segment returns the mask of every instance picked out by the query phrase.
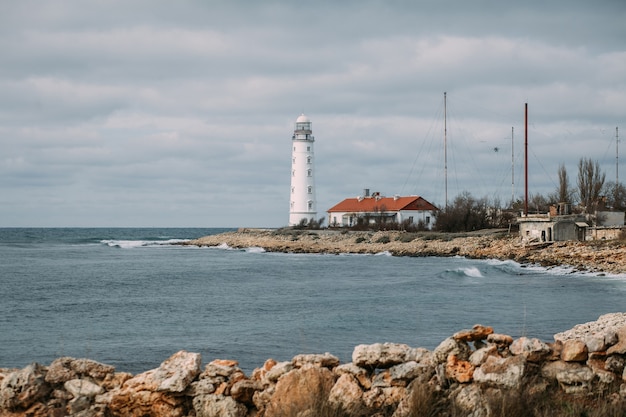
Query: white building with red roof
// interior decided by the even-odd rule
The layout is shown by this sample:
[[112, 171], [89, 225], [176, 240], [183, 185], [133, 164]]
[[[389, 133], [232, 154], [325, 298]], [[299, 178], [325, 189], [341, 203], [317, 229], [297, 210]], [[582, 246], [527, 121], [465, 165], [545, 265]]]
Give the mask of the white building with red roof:
[[358, 197], [346, 199], [327, 210], [328, 216], [328, 226], [333, 227], [352, 227], [358, 225], [389, 223], [420, 225], [431, 231], [435, 224], [438, 208], [420, 196], [403, 196], [385, 197], [376, 192], [369, 196], [369, 190], [365, 190], [364, 195]]

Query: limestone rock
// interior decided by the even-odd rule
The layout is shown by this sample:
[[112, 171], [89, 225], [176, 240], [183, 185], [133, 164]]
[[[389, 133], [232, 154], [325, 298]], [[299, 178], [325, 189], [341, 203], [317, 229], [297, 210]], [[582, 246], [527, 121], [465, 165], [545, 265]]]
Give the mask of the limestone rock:
[[366, 389], [370, 389], [372, 385], [372, 381], [367, 370], [363, 368], [357, 366], [352, 363], [340, 365], [333, 369], [333, 371], [336, 375], [340, 377], [344, 374], [348, 374], [354, 377], [359, 383], [362, 388]]
[[223, 377], [228, 378], [235, 372], [240, 370], [238, 366], [239, 364], [237, 361], [231, 360], [215, 359], [205, 366], [205, 370], [202, 372], [201, 377]]
[[263, 390], [263, 384], [258, 381], [244, 379], [234, 383], [230, 390], [230, 394], [233, 399], [240, 403], [250, 406], [254, 406], [253, 399], [255, 392]]
[[142, 373], [126, 381], [120, 389], [113, 393], [109, 404], [109, 408], [114, 416], [121, 416], [140, 417], [146, 415], [153, 415], [173, 417], [180, 417], [185, 413], [184, 406], [184, 397], [177, 395], [184, 391], [200, 372], [201, 360], [200, 354], [181, 351], [173, 355], [161, 364], [159, 368]]
[[430, 362], [431, 356], [431, 352], [424, 348], [412, 348], [407, 356], [406, 361], [414, 361], [420, 363], [426, 363]]
[[247, 408], [242, 404], [237, 403], [233, 398], [227, 396], [215, 395], [211, 394], [194, 397], [193, 402], [193, 407], [197, 417], [245, 417], [247, 413]]
[[198, 353], [192, 353], [184, 351], [179, 351], [163, 362], [153, 375], [153, 382], [158, 385], [156, 389], [158, 391], [172, 392], [179, 393], [184, 391], [187, 387], [196, 377], [200, 373], [201, 361], [201, 355]]
[[65, 390], [72, 394], [73, 398], [84, 397], [91, 398], [104, 392], [104, 389], [100, 386], [88, 380], [84, 379], [75, 379], [64, 382], [64, 386]]
[[514, 355], [523, 355], [528, 362], [539, 362], [546, 358], [551, 353], [550, 347], [545, 343], [535, 338], [530, 339], [526, 337], [521, 337], [513, 342], [509, 348], [510, 352]]
[[469, 362], [475, 367], [481, 366], [486, 360], [490, 356], [498, 356], [498, 347], [494, 344], [487, 346], [477, 350], [472, 353], [469, 358]]
[[585, 340], [587, 336], [595, 334], [601, 334], [610, 339], [610, 334], [615, 332], [620, 328], [626, 326], [626, 312], [620, 312], [618, 313], [611, 313], [600, 316], [596, 321], [576, 325], [571, 329], [554, 335], [554, 339], [562, 341], [573, 339]]
[[199, 380], [192, 382], [188, 387], [186, 391], [186, 395], [193, 397], [200, 395], [204, 395], [211, 394], [215, 393], [217, 387], [211, 379], [199, 379]]
[[494, 386], [506, 388], [518, 388], [520, 387], [526, 366], [526, 360], [523, 355], [504, 358], [493, 356], [489, 356], [483, 364], [478, 368], [476, 368], [473, 374], [474, 381], [487, 384]]
[[266, 360], [264, 364], [261, 368], [257, 368], [253, 370], [251, 377], [251, 379], [257, 380], [261, 381], [264, 380], [267, 374], [277, 363], [278, 362], [271, 358]]
[[62, 357], [53, 361], [48, 368], [46, 376], [46, 381], [52, 383], [64, 383], [69, 380], [81, 378], [87, 376], [95, 380], [103, 380], [115, 372], [114, 366], [107, 365], [88, 359], [77, 359], [70, 357]]
[[579, 365], [574, 367], [557, 372], [556, 377], [557, 380], [566, 393], [572, 393], [589, 392], [591, 389], [591, 383], [595, 375], [589, 367], [583, 365]]
[[[388, 368], [391, 381], [391, 385], [400, 386], [405, 386], [407, 383], [417, 379], [421, 382], [427, 382], [433, 375], [435, 371], [433, 366], [412, 361], [411, 361]], [[404, 383], [397, 383], [401, 381]]]
[[588, 356], [588, 350], [587, 346], [584, 341], [571, 339], [563, 342], [563, 346], [561, 352], [561, 359], [566, 362], [583, 362], [587, 360]]
[[487, 417], [489, 414], [487, 410], [484, 398], [481, 393], [480, 387], [473, 384], [469, 385], [462, 385], [454, 395], [454, 401], [457, 407], [469, 416], [476, 417]]
[[440, 343], [433, 351], [431, 357], [434, 364], [446, 364], [449, 355], [455, 355], [457, 359], [464, 360], [468, 360], [471, 351], [466, 342], [456, 340], [452, 337], [449, 337]]
[[452, 354], [448, 356], [448, 358], [445, 369], [445, 374], [448, 379], [452, 379], [458, 382], [463, 383], [471, 382], [473, 375], [474, 371], [474, 367], [469, 361], [463, 360], [459, 360], [456, 355]]
[[451, 337], [458, 341], [471, 342], [485, 340], [488, 336], [494, 332], [492, 327], [475, 324], [471, 330], [463, 330], [456, 333]]
[[594, 372], [588, 366], [574, 362], [554, 361], [556, 362], [548, 362], [542, 366], [541, 372], [544, 377], [550, 379], [554, 379], [558, 381], [561, 387], [566, 393], [577, 394], [583, 392], [588, 392], [591, 388], [591, 383], [594, 378]]
[[283, 415], [296, 415], [302, 412], [313, 411], [319, 404], [327, 399], [331, 390], [335, 383], [335, 379], [333, 374], [328, 368], [313, 367], [298, 368], [291, 371], [281, 377], [276, 384], [275, 391], [265, 411], [265, 417], [277, 417]]
[[280, 377], [289, 372], [294, 368], [292, 363], [289, 361], [283, 361], [285, 362], [280, 362], [274, 365], [266, 374], [264, 379], [272, 383], [277, 382]]
[[607, 349], [607, 354], [609, 355], [614, 354], [618, 354], [622, 355], [626, 354], [626, 325], [616, 331], [618, 341], [612, 346]]
[[46, 396], [52, 389], [45, 380], [45, 367], [36, 363], [33, 363], [20, 370], [17, 370], [6, 375], [0, 384], [0, 409], [12, 410], [18, 408], [25, 409]]
[[493, 344], [494, 344], [500, 348], [504, 348], [509, 346], [513, 343], [513, 339], [510, 335], [492, 333], [487, 336], [487, 342]]
[[391, 367], [391, 366], [406, 362], [409, 357], [414, 353], [410, 347], [406, 344], [386, 343], [378, 343], [370, 345], [359, 345], [354, 348], [352, 356], [352, 360], [354, 364], [360, 367], [378, 369]]
[[334, 368], [340, 364], [339, 358], [327, 352], [323, 354], [301, 354], [296, 356], [292, 359], [292, 363], [297, 369], [306, 365], [311, 365], [329, 368]]
[[364, 404], [362, 396], [363, 396], [363, 391], [355, 377], [348, 373], [343, 373], [338, 379], [332, 388], [329, 394], [329, 402], [337, 406], [342, 409], [347, 411], [361, 408]]

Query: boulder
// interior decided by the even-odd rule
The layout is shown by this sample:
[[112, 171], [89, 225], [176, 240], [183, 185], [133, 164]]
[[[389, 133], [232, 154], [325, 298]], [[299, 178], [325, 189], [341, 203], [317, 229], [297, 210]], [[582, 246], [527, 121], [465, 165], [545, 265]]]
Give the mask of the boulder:
[[475, 367], [481, 366], [486, 360], [490, 356], [498, 356], [498, 349], [499, 349], [497, 345], [492, 344], [477, 350], [472, 353], [469, 358], [469, 362]]
[[0, 409], [11, 410], [22, 409], [26, 409], [38, 401], [43, 399], [52, 389], [49, 384], [45, 381], [45, 376], [46, 368], [39, 364], [33, 363], [20, 370], [17, 370], [6, 375], [0, 384]]
[[283, 375], [276, 384], [274, 392], [266, 408], [264, 417], [275, 417], [287, 415], [297, 415], [304, 412], [315, 412], [316, 408], [325, 403], [331, 390], [335, 384], [335, 378], [333, 374], [329, 369], [322, 367], [309, 366], [295, 369]]
[[270, 358], [271, 359], [267, 359], [262, 367], [254, 369], [251, 376], [251, 379], [257, 380], [261, 381], [265, 379], [266, 374], [278, 363], [275, 360]]
[[107, 365], [88, 359], [77, 359], [70, 357], [62, 357], [53, 361], [48, 368], [46, 376], [46, 381], [50, 383], [64, 383], [70, 380], [77, 379], [84, 377], [89, 377], [98, 381], [102, 381], [114, 373], [115, 369], [113, 366]]
[[488, 336], [494, 332], [492, 327], [488, 326], [484, 326], [479, 324], [475, 324], [471, 330], [462, 330], [456, 333], [452, 336], [456, 341], [472, 342], [479, 341], [487, 339]]
[[557, 380], [563, 390], [567, 393], [572, 394], [576, 394], [584, 392], [589, 392], [591, 389], [591, 383], [594, 378], [594, 372], [588, 366], [575, 362], [556, 361], [545, 363], [541, 369], [541, 373], [545, 378], [550, 379]]
[[323, 354], [301, 354], [296, 356], [292, 359], [292, 363], [297, 369], [306, 365], [311, 365], [329, 368], [334, 368], [340, 364], [339, 358], [327, 352]]
[[485, 362], [479, 367], [474, 370], [473, 376], [474, 382], [482, 383], [502, 388], [520, 388], [526, 365], [526, 359], [524, 355], [502, 358], [495, 356], [488, 356]]
[[184, 392], [200, 372], [201, 360], [200, 354], [180, 351], [163, 362], [159, 368], [145, 372], [127, 380], [122, 387], [111, 395], [109, 406], [111, 413], [116, 416], [140, 417], [146, 415], [158, 416], [179, 417], [185, 414], [185, 400], [183, 396], [177, 394]]
[[356, 410], [360, 409], [364, 406], [363, 397], [363, 391], [361, 388], [359, 383], [354, 376], [348, 373], [344, 373], [339, 377], [329, 393], [329, 402], [339, 408], [348, 412], [351, 410]]
[[438, 364], [446, 364], [449, 355], [454, 355], [461, 360], [468, 360], [471, 350], [465, 341], [456, 341], [453, 337], [449, 337], [440, 343], [432, 352], [431, 358], [435, 365]]
[[239, 370], [239, 362], [232, 360], [227, 360], [217, 359], [212, 361], [206, 365], [204, 370], [200, 376], [201, 378], [212, 377], [218, 377], [229, 378], [231, 374]]
[[583, 362], [587, 360], [588, 356], [588, 350], [587, 346], [584, 341], [579, 340], [571, 339], [563, 342], [561, 353], [561, 360], [568, 362]]
[[289, 361], [280, 362], [275, 364], [265, 375], [263, 381], [267, 380], [268, 382], [272, 383], [276, 383], [280, 377], [294, 369], [293, 364]]
[[247, 409], [244, 405], [239, 403], [232, 398], [227, 396], [208, 394], [210, 395], [202, 395], [194, 397], [192, 402], [196, 417], [245, 417], [247, 414]]
[[74, 379], [65, 382], [64, 385], [65, 390], [72, 394], [73, 398], [84, 397], [91, 398], [103, 393], [104, 389], [100, 386], [86, 379]]
[[454, 403], [459, 410], [464, 413], [460, 415], [465, 415], [475, 417], [485, 417], [489, 416], [486, 402], [482, 394], [480, 387], [474, 384], [467, 385], [462, 385], [457, 391], [453, 393]]
[[410, 382], [417, 379], [421, 382], [426, 382], [431, 379], [435, 372], [434, 366], [411, 361], [388, 368], [391, 381], [391, 385], [400, 386], [405, 386]]
[[344, 374], [348, 374], [354, 377], [359, 383], [362, 388], [366, 389], [370, 389], [372, 385], [372, 381], [367, 370], [363, 368], [357, 366], [352, 363], [340, 365], [333, 369], [333, 372], [339, 377]]
[[240, 403], [250, 406], [254, 405], [253, 399], [254, 395], [257, 391], [261, 391], [264, 387], [262, 383], [258, 381], [246, 379], [238, 381], [234, 383], [230, 389], [230, 394], [233, 399]]
[[545, 343], [536, 338], [530, 339], [526, 337], [521, 337], [515, 340], [509, 347], [510, 352], [514, 355], [521, 355], [529, 362], [539, 362], [546, 358], [550, 354], [551, 350], [549, 346]]
[[611, 313], [600, 316], [596, 321], [576, 325], [571, 329], [554, 335], [554, 339], [557, 341], [563, 341], [573, 339], [585, 340], [589, 335], [604, 335], [603, 337], [610, 340], [612, 332], [613, 334], [620, 328], [626, 326], [626, 312], [620, 312], [618, 313]]
[[407, 361], [414, 353], [412, 349], [406, 344], [387, 343], [378, 343], [370, 345], [359, 345], [354, 348], [352, 356], [352, 360], [355, 365], [366, 368], [381, 369], [387, 368]]
[[617, 342], [607, 349], [607, 354], [609, 355], [614, 354], [618, 354], [622, 355], [626, 354], [626, 325], [616, 330], [617, 338]]
[[460, 383], [464, 383], [471, 382], [474, 371], [474, 367], [469, 361], [463, 360], [459, 360], [456, 355], [452, 354], [448, 356], [448, 358], [445, 369], [445, 374], [447, 379], [452, 379]]

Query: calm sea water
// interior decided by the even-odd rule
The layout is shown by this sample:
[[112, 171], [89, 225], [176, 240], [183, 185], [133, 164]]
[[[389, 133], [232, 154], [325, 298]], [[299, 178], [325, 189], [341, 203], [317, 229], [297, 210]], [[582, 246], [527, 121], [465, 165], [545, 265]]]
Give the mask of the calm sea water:
[[116, 366], [117, 370], [137, 373], [154, 368], [179, 349], [202, 353], [204, 363], [217, 358], [238, 360], [246, 373], [262, 365], [266, 359], [287, 360], [300, 353], [331, 353], [349, 363], [353, 347], [361, 343], [394, 342], [434, 349], [445, 337], [477, 323], [494, 326], [495, 331], [516, 337], [525, 335], [552, 342], [552, 335], [610, 312], [626, 311], [626, 276], [603, 276], [572, 273], [568, 270], [527, 267], [511, 262], [441, 258], [392, 257], [384, 253], [376, 255], [327, 255], [267, 253], [259, 249], [200, 248], [171, 245], [177, 241], [218, 233], [225, 229], [17, 229], [0, 229], [0, 367], [23, 367], [32, 362], [47, 364], [59, 356], [85, 357]]

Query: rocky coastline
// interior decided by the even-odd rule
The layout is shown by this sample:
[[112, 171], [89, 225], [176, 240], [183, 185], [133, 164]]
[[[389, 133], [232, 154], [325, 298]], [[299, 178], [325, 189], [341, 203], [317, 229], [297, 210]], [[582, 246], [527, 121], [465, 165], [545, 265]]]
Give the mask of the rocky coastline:
[[22, 369], [0, 369], [0, 417], [59, 417], [69, 415], [84, 417], [274, 417], [377, 416], [406, 417], [428, 415], [446, 416], [583, 415], [623, 415], [626, 405], [626, 312], [604, 314], [596, 320], [554, 335], [554, 341], [547, 342], [527, 337], [513, 338], [482, 325], [459, 331], [444, 340], [432, 351], [403, 344], [383, 343], [355, 346], [350, 363], [343, 364], [330, 353], [297, 355], [291, 361], [279, 362], [269, 359], [249, 375], [244, 374], [234, 359], [214, 359], [203, 367], [201, 354], [179, 350], [157, 368], [135, 375], [116, 371], [113, 367], [87, 359], [60, 357], [47, 366], [34, 363]]
[[208, 236], [182, 243], [186, 245], [205, 246], [215, 246], [226, 245], [232, 248], [260, 247], [267, 251], [293, 253], [325, 253], [330, 254], [349, 253], [368, 254], [388, 252], [395, 256], [460, 256], [477, 259], [489, 259], [512, 260], [524, 264], [537, 264], [548, 267], [563, 266], [576, 271], [616, 274], [626, 274], [626, 243], [620, 240], [602, 240], [582, 242], [575, 241], [557, 242], [547, 245], [524, 245], [516, 233], [509, 233], [505, 230], [491, 230], [460, 234], [446, 234], [430, 232], [412, 233], [397, 231], [386, 231], [372, 232], [362, 231], [269, 229], [240, 229], [236, 231]]

